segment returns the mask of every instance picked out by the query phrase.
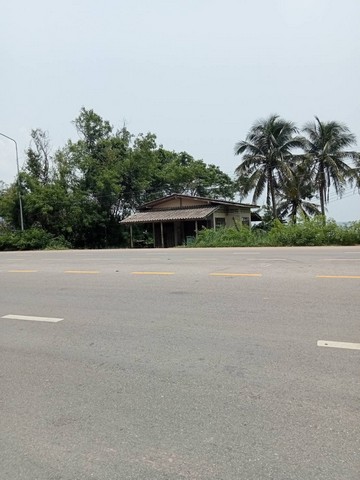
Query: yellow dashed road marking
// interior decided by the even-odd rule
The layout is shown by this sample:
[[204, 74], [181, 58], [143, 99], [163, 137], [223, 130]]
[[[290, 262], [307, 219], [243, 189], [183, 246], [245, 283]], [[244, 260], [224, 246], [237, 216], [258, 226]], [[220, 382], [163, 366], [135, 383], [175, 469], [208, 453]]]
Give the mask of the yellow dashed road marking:
[[320, 278], [335, 279], [360, 279], [360, 276], [350, 275], [337, 275], [339, 276], [333, 275], [317, 275], [316, 278]]
[[8, 273], [35, 273], [38, 271], [36, 270], [8, 270]]
[[262, 275], [263, 274], [255, 273], [210, 273], [209, 276], [220, 276], [229, 277], [227, 276], [236, 277], [261, 277]]
[[153, 271], [151, 272], [132, 272], [133, 275], [173, 275], [176, 273], [174, 272], [159, 272]]
[[68, 270], [63, 273], [72, 274], [96, 274], [101, 273], [98, 271], [89, 271], [73, 270]]

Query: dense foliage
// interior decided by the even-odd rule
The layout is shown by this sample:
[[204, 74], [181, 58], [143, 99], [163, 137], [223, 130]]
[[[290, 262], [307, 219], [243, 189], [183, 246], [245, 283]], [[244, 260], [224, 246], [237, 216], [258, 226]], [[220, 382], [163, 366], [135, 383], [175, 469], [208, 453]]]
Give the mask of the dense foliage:
[[[170, 151], [157, 144], [155, 135], [150, 133], [134, 136], [125, 127], [116, 130], [92, 110], [82, 109], [74, 124], [80, 137], [77, 142], [70, 141], [61, 149], [52, 154], [48, 135], [38, 128], [31, 133], [32, 142], [26, 153], [26, 162], [21, 175], [22, 197], [25, 229], [37, 228], [73, 247], [95, 247], [120, 246], [126, 244], [126, 231], [119, 224], [120, 220], [132, 212], [142, 203], [173, 193], [177, 193], [233, 199], [235, 191], [235, 185], [231, 178], [214, 165], [208, 165], [201, 160], [197, 160], [187, 153]], [[9, 228], [18, 229], [20, 225], [17, 182], [7, 187], [3, 184], [0, 190], [0, 216]]]
[[279, 220], [275, 220], [270, 230], [242, 228], [222, 228], [217, 230], [205, 229], [199, 232], [197, 239], [191, 246], [200, 247], [240, 247], [275, 246], [312, 246], [335, 245], [351, 245], [360, 244], [360, 222], [354, 222], [346, 226], [339, 226], [333, 221], [329, 221], [324, 225], [321, 216], [316, 218], [296, 223], [283, 224]]
[[355, 137], [344, 124], [336, 122], [322, 122], [315, 116], [315, 122], [308, 122], [302, 130], [303, 136], [293, 123], [285, 120], [276, 115], [272, 115], [268, 118], [257, 121], [250, 130], [246, 138], [235, 145], [235, 155], [242, 155], [242, 161], [236, 170], [240, 192], [245, 196], [253, 191], [253, 202], [257, 202], [261, 195], [266, 191], [266, 205], [272, 212], [273, 218], [290, 218], [294, 224], [299, 215], [308, 216], [320, 214], [325, 221], [325, 207], [329, 200], [331, 186], [340, 197], [346, 186], [353, 185], [360, 187], [360, 168], [359, 153], [348, 149], [355, 144]]
[[52, 249], [62, 249], [70, 247], [69, 243], [62, 237], [57, 237], [39, 228], [32, 228], [23, 231], [25, 232], [5, 230], [0, 233], [0, 250], [29, 250]]

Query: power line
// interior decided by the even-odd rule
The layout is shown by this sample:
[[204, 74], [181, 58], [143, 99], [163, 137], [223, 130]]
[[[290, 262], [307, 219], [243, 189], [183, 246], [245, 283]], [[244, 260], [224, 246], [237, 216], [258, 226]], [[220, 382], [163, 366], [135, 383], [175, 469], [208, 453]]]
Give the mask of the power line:
[[357, 192], [353, 192], [342, 196], [343, 197], [338, 197], [337, 199], [331, 200], [327, 203], [333, 203], [341, 200], [347, 198], [357, 195]]

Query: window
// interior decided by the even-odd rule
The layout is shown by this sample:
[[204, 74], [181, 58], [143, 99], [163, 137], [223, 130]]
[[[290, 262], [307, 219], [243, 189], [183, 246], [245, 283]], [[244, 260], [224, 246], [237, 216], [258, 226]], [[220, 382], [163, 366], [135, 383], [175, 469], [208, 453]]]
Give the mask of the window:
[[225, 223], [225, 218], [217, 217], [215, 219], [215, 228], [217, 229], [225, 227], [226, 221]]
[[250, 218], [248, 217], [242, 217], [242, 225], [245, 226], [250, 227]]

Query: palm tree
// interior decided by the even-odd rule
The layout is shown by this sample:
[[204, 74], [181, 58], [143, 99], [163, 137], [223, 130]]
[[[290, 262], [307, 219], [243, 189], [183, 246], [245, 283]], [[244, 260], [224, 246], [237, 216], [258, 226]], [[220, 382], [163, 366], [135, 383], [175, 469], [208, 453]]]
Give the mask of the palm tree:
[[360, 153], [358, 153], [358, 156], [356, 160], [355, 161], [354, 177], [355, 185], [358, 189], [360, 194]]
[[320, 214], [319, 205], [317, 205], [311, 201], [315, 193], [315, 189], [310, 176], [308, 166], [306, 163], [294, 163], [290, 170], [291, 174], [282, 180], [281, 190], [278, 194], [279, 199], [278, 206], [278, 214], [280, 218], [289, 217], [293, 223], [296, 223], [299, 214], [306, 218]]
[[260, 120], [255, 123], [250, 130], [245, 140], [238, 142], [235, 146], [235, 155], [243, 155], [241, 164], [236, 169], [241, 194], [246, 195], [253, 190], [253, 202], [257, 201], [266, 188], [266, 203], [269, 208], [271, 204], [273, 216], [277, 218], [276, 194], [279, 179], [288, 177], [290, 175], [289, 162], [292, 156], [292, 150], [303, 147], [303, 141], [301, 137], [297, 136], [298, 130], [294, 123], [285, 120], [276, 115], [271, 115], [269, 118]]
[[304, 139], [304, 144], [305, 156], [310, 160], [313, 180], [319, 194], [321, 213], [325, 218], [325, 206], [329, 199], [329, 195], [330, 187], [333, 186], [337, 194], [341, 195], [348, 180], [354, 179], [354, 169], [346, 163], [346, 160], [356, 160], [358, 156], [357, 152], [344, 150], [357, 142], [355, 138], [346, 125], [332, 121], [330, 122], [321, 122], [317, 116], [314, 121], [306, 124], [303, 130], [306, 135]]

